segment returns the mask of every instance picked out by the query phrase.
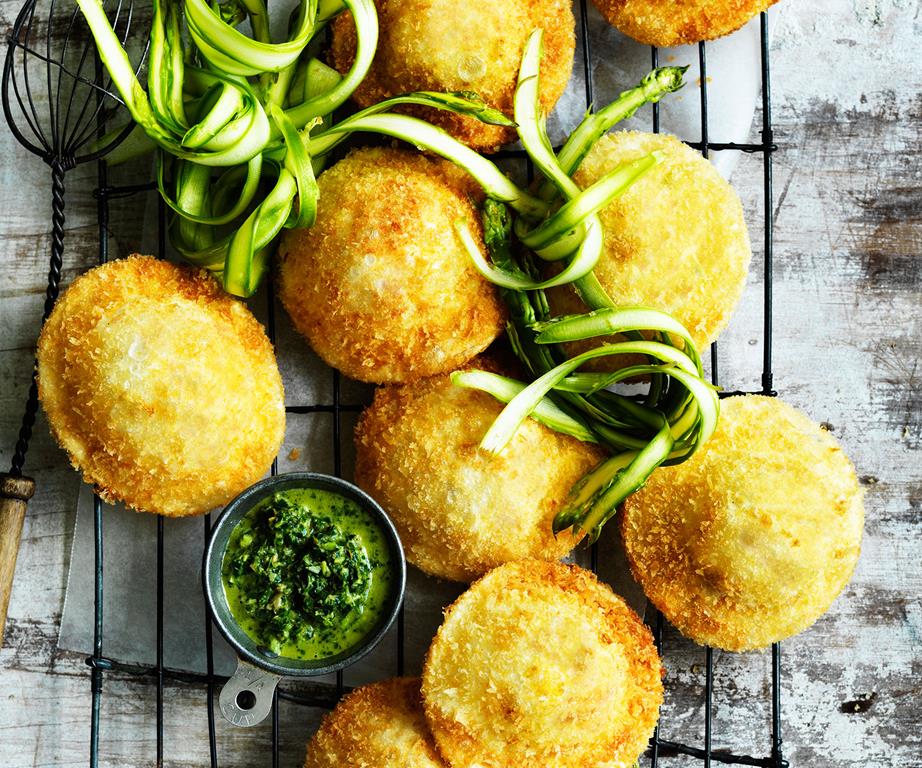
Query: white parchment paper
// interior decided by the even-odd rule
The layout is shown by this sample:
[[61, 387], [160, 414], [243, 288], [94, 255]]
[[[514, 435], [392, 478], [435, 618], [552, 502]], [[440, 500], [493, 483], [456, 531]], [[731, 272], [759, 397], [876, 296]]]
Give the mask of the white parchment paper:
[[[122, 662], [151, 666], [156, 661], [156, 517], [105, 505], [103, 510], [104, 576], [104, 655]], [[206, 532], [202, 518], [164, 521], [164, 664], [171, 669], [205, 672], [205, 613], [201, 585], [201, 560]], [[757, 19], [736, 34], [707, 45], [707, 76], [710, 142], [747, 142], [760, 87], [759, 28]], [[92, 653], [94, 617], [94, 545], [93, 494], [87, 485], [79, 493], [69, 577], [59, 639], [59, 648]], [[650, 49], [631, 41], [606, 24], [592, 8], [589, 21], [596, 104], [602, 106], [636, 83], [650, 68]], [[332, 373], [291, 330], [284, 312], [276, 306], [277, 352], [289, 406], [332, 401]], [[428, 578], [410, 566], [406, 595], [406, 671], [418, 673], [423, 655], [441, 619], [442, 609], [460, 593], [463, 586]], [[305, 470], [334, 473], [333, 419], [331, 414], [288, 414], [286, 442], [279, 456], [279, 472]], [[660, 65], [690, 65], [685, 89], [661, 101], [661, 129], [693, 142], [701, 139], [698, 51], [697, 45], [660, 51]], [[644, 611], [644, 596], [628, 575], [614, 525], [604, 531], [600, 548], [600, 575], [638, 611]], [[579, 41], [574, 76], [549, 125], [552, 141], [558, 142], [579, 122], [587, 107]], [[396, 673], [396, 632], [394, 628], [373, 653], [346, 672], [347, 684], [354, 685]], [[353, 461], [351, 434], [356, 414], [348, 413], [342, 423], [342, 473], [351, 480]], [[232, 674], [234, 654], [215, 631], [215, 672]], [[343, 380], [342, 403], [365, 403], [370, 399], [370, 387]], [[146, 251], [156, 251], [155, 197], [147, 195]], [[711, 159], [723, 175], [729, 177], [739, 156], [738, 152], [712, 152]], [[646, 107], [622, 127], [650, 130], [651, 110]], [[266, 321], [268, 300], [264, 294], [250, 302], [255, 313]]]

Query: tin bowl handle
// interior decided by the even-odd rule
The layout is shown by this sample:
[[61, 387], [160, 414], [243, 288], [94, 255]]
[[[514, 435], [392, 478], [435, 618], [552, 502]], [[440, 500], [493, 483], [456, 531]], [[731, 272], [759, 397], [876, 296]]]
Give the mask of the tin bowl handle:
[[279, 675], [265, 671], [239, 658], [236, 670], [220, 692], [219, 703], [221, 712], [224, 718], [236, 726], [245, 727], [253, 726], [264, 720], [271, 710], [274, 692], [281, 678]]

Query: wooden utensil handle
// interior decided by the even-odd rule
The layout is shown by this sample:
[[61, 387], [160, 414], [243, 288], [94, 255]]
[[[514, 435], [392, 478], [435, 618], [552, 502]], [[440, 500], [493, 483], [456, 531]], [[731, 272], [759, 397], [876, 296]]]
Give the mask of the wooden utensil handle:
[[35, 484], [34, 479], [2, 473], [0, 477], [0, 647], [2, 644], [10, 595], [27, 503], [34, 493]]

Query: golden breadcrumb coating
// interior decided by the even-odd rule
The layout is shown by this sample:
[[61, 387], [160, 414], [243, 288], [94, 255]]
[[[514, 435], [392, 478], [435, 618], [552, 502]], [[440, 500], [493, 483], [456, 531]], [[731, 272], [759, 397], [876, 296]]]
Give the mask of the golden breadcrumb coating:
[[422, 689], [425, 713], [439, 749], [451, 766], [585, 768], [631, 764], [644, 750], [656, 724], [663, 696], [661, 664], [649, 630], [626, 604], [590, 572], [571, 565], [530, 560], [510, 563], [495, 569], [471, 586], [448, 610], [425, 660]]
[[858, 558], [863, 524], [862, 494], [853, 467], [833, 437], [799, 411], [776, 399], [756, 395], [723, 399], [718, 430], [696, 454], [684, 464], [657, 469], [643, 488], [625, 501], [622, 531], [631, 570], [650, 600], [684, 634], [698, 642], [737, 652], [766, 646], [808, 628], [828, 608], [850, 578]]
[[486, 348], [503, 329], [504, 308], [494, 287], [477, 273], [456, 235], [455, 222], [463, 220], [479, 240], [482, 231], [480, 217], [470, 200], [475, 187], [460, 170], [448, 162], [397, 149], [369, 148], [355, 150], [319, 177], [320, 196], [317, 220], [311, 229], [287, 230], [280, 244], [279, 296], [294, 325], [326, 362], [353, 379], [378, 383], [407, 381], [455, 369]]
[[[751, 255], [751, 251], [741, 203], [735, 191], [703, 156], [671, 135], [637, 132], [619, 132], [604, 136], [587, 155], [573, 178], [584, 189], [621, 164], [658, 150], [664, 153], [665, 159], [600, 213], [604, 234], [603, 252], [594, 273], [617, 305], [644, 305], [670, 314], [687, 328], [700, 352], [716, 339], [726, 325], [743, 292]], [[552, 309], [558, 314], [573, 314], [588, 311], [568, 285], [548, 291]], [[581, 352], [617, 338], [605, 337], [568, 346], [572, 353]], [[612, 363], [617, 358], [605, 358], [585, 366], [589, 369], [621, 368], [624, 362]]]
[[76, 279], [61, 297], [41, 333], [38, 344], [39, 394], [55, 438], [69, 455], [72, 463], [108, 502], [121, 501], [136, 510], [174, 516], [200, 514], [223, 505], [267, 472], [283, 440], [285, 424], [283, 389], [273, 350], [263, 328], [243, 303], [228, 295], [208, 272], [143, 256], [131, 256], [93, 269]]
[[[364, 412], [356, 428], [356, 483], [380, 502], [397, 527], [409, 562], [431, 575], [467, 583], [506, 561], [528, 557], [555, 560], [565, 556], [577, 542], [569, 532], [553, 535], [551, 524], [573, 485], [605, 455], [598, 447], [555, 432], [528, 418], [500, 456], [482, 452], [477, 445], [504, 406], [488, 394], [454, 386], [447, 374], [403, 386], [378, 388], [373, 404]], [[476, 360], [473, 367], [491, 367]]]
[[419, 678], [395, 678], [363, 686], [346, 695], [327, 716], [307, 747], [306, 768], [447, 768], [438, 753], [424, 717], [421, 703]]
[[773, 5], [778, 0], [592, 0], [596, 6], [609, 23], [625, 34], [644, 44], [663, 47], [675, 46], [716, 39], [737, 30], [753, 17]]
[[[453, 0], [376, 0], [380, 30], [377, 52], [370, 71], [352, 97], [363, 108], [390, 97], [414, 91], [472, 91], [512, 118], [513, 100], [522, 54], [530, 33], [538, 27], [544, 30], [540, 78], [540, 100], [542, 109], [549, 113], [565, 90], [572, 71], [575, 43], [575, 21], [569, 0], [495, 0], [489, 3], [460, 3]], [[515, 129], [488, 125], [473, 118], [426, 107], [409, 107], [404, 110], [439, 126], [476, 150], [490, 152], [516, 139]], [[356, 47], [355, 26], [350, 13], [343, 13], [333, 22], [332, 65], [344, 74], [353, 63]]]

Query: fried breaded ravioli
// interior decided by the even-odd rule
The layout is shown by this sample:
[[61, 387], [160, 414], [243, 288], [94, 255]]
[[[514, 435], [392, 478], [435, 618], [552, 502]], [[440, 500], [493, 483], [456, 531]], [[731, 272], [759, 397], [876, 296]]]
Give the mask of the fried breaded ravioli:
[[403, 386], [380, 388], [356, 427], [356, 483], [380, 502], [398, 529], [408, 561], [430, 575], [467, 583], [506, 561], [524, 558], [561, 559], [577, 542], [568, 531], [554, 536], [550, 525], [574, 484], [605, 456], [599, 448], [553, 431], [531, 419], [526, 419], [502, 454], [495, 456], [479, 450], [479, 442], [504, 406], [488, 394], [453, 385], [448, 374]]
[[279, 250], [279, 296], [293, 323], [325, 361], [351, 378], [373, 383], [404, 382], [455, 369], [486, 348], [502, 331], [505, 312], [495, 288], [477, 273], [456, 235], [455, 222], [464, 221], [479, 241], [482, 225], [473, 203], [475, 185], [453, 164], [406, 150], [369, 148], [355, 150], [319, 177], [320, 196], [316, 223], [309, 229], [285, 231]]
[[321, 726], [308, 745], [305, 768], [344, 768], [349, 765], [358, 768], [446, 768], [437, 750], [425, 720], [420, 699], [420, 678], [395, 678], [363, 686], [346, 695], [331, 713], [325, 717]]
[[753, 17], [770, 7], [778, 0], [592, 0], [596, 6], [609, 23], [625, 34], [644, 44], [665, 47], [696, 43], [703, 40], [712, 40], [736, 31]]
[[631, 764], [644, 750], [655, 726], [663, 696], [660, 661], [649, 630], [629, 607], [592, 573], [573, 565], [527, 560], [502, 565], [475, 583], [446, 610], [445, 620], [432, 643], [424, 665], [422, 691], [426, 717], [440, 751], [451, 766], [489, 765], [493, 768], [516, 768], [533, 765], [545, 768], [594, 768], [600, 764]]
[[[522, 54], [529, 36], [536, 27], [544, 31], [540, 78], [540, 100], [543, 111], [550, 112], [566, 88], [572, 70], [575, 45], [575, 21], [569, 0], [495, 0], [489, 3], [459, 3], [454, 0], [375, 0], [379, 19], [380, 34], [376, 55], [370, 71], [352, 97], [363, 108], [390, 97], [414, 91], [465, 91], [478, 93], [487, 103], [512, 117], [513, 100]], [[489, 153], [516, 139], [515, 128], [488, 125], [470, 117], [425, 107], [410, 107], [405, 110], [439, 126], [472, 148]], [[344, 13], [333, 22], [332, 64], [344, 74], [353, 63], [356, 47], [355, 26], [350, 14]]]
[[98, 266], [77, 278], [63, 294], [41, 332], [38, 345], [38, 391], [54, 436], [69, 455], [72, 463], [108, 502], [120, 501], [137, 510], [172, 516], [199, 514], [223, 505], [267, 472], [284, 436], [285, 416], [282, 384], [272, 347], [262, 327], [243, 303], [228, 295], [208, 272], [139, 255]]
[[680, 465], [656, 469], [644, 487], [626, 500], [621, 530], [632, 572], [651, 602], [685, 635], [698, 642], [735, 652], [764, 647], [804, 630], [826, 611], [848, 581], [858, 560], [864, 516], [862, 496], [854, 469], [833, 437], [802, 413], [777, 399], [759, 396], [739, 396], [723, 400], [717, 431], [695, 455]]
[[[703, 350], [726, 326], [743, 291], [752, 253], [741, 204], [735, 191], [703, 156], [671, 135], [621, 131], [601, 138], [583, 161], [573, 178], [584, 189], [621, 164], [660, 150], [665, 159], [600, 212], [604, 235], [603, 252], [594, 273], [617, 306], [647, 306], [670, 314], [686, 327], [699, 350]], [[588, 311], [568, 285], [548, 290], [551, 306], [557, 314], [576, 314]], [[613, 336], [570, 345], [574, 353], [595, 347]], [[611, 367], [612, 357], [587, 368]]]

